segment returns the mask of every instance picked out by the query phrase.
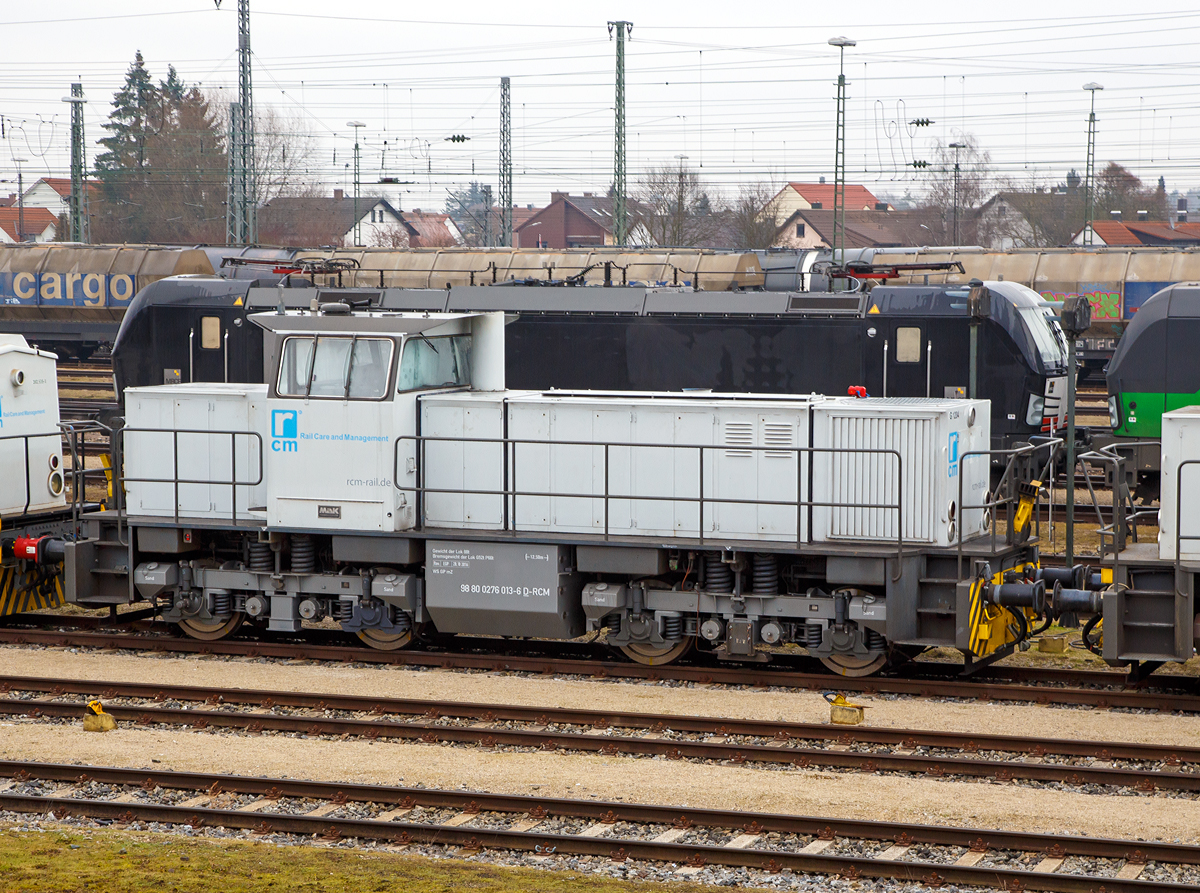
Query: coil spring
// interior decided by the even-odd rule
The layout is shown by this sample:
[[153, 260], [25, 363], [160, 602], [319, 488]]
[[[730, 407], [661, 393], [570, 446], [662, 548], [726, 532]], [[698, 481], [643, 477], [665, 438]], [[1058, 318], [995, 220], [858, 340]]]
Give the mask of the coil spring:
[[776, 555], [763, 553], [756, 553], [753, 557], [753, 593], [766, 595], [779, 594], [779, 575]]
[[804, 627], [805, 646], [813, 649], [821, 646], [823, 634], [823, 625], [816, 623], [806, 623]]
[[291, 572], [296, 573], [310, 573], [316, 569], [316, 546], [310, 534], [293, 534], [291, 538]]
[[683, 617], [680, 615], [671, 615], [669, 614], [662, 617], [662, 638], [669, 640], [674, 640], [682, 638], [683, 634]]
[[866, 629], [864, 638], [866, 647], [871, 650], [883, 650], [886, 646], [886, 640], [884, 636], [878, 632], [872, 629]]
[[254, 572], [264, 572], [269, 573], [274, 570], [274, 563], [272, 551], [269, 543], [253, 541], [249, 543], [249, 569]]
[[227, 615], [233, 613], [234, 596], [230, 591], [211, 592], [211, 613], [214, 615]]
[[396, 632], [407, 632], [412, 626], [412, 620], [411, 615], [404, 611], [396, 608], [390, 608], [391, 620]]
[[604, 619], [603, 624], [608, 630], [610, 635], [615, 635], [620, 633], [622, 625], [622, 616], [619, 614], [609, 614]]
[[340, 599], [332, 602], [331, 607], [330, 614], [332, 618], [338, 621], [350, 621], [353, 617], [353, 601]]
[[706, 553], [705, 558], [706, 579], [705, 588], [708, 592], [729, 593], [733, 592], [734, 576], [731, 566], [721, 561], [721, 555], [717, 553]]

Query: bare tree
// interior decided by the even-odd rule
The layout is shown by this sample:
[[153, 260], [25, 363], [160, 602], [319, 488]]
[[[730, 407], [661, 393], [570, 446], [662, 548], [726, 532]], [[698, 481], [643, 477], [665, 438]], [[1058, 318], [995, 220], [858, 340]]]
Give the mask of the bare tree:
[[721, 233], [722, 221], [701, 183], [698, 173], [682, 164], [676, 167], [667, 165], [650, 169], [640, 181], [635, 197], [639, 205], [638, 220], [654, 244], [672, 247], [695, 247], [711, 243]]
[[949, 143], [935, 142], [932, 159], [925, 175], [926, 199], [921, 208], [935, 212], [928, 215], [929, 244], [952, 244], [955, 240], [955, 222], [957, 219], [957, 240], [959, 244], [973, 244], [979, 241], [976, 211], [999, 186], [989, 154], [986, 150], [981, 150], [973, 134], [960, 134]]
[[750, 250], [770, 248], [774, 243], [779, 232], [772, 202], [777, 190], [768, 183], [760, 182], [742, 185], [737, 198], [726, 211], [726, 231], [730, 237], [734, 247]]
[[319, 181], [316, 170], [318, 142], [316, 137], [307, 127], [302, 116], [267, 105], [258, 105], [255, 110], [256, 200], [260, 205], [278, 196], [310, 196], [323, 194], [325, 188]]

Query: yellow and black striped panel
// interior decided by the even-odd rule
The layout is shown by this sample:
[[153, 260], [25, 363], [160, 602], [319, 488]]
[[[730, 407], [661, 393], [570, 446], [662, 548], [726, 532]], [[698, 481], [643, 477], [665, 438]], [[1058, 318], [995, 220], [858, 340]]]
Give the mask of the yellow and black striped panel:
[[0, 565], [0, 617], [38, 610], [46, 610], [62, 606], [64, 602], [61, 573], [47, 569], [22, 571], [19, 565]]

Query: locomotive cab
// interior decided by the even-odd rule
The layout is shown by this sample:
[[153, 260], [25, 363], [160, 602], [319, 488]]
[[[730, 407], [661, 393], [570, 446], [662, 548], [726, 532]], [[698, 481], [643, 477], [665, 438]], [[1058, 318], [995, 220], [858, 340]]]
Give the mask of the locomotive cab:
[[414, 526], [414, 506], [393, 484], [393, 447], [404, 452], [396, 466], [408, 478], [416, 471], [413, 440], [417, 434], [417, 396], [446, 389], [490, 390], [503, 388], [503, 315], [361, 313], [351, 315], [345, 305], [325, 304], [317, 312], [291, 311], [250, 317], [273, 337], [278, 361], [266, 402], [271, 427], [263, 442], [267, 524], [283, 529], [346, 529], [379, 533], [406, 530]]

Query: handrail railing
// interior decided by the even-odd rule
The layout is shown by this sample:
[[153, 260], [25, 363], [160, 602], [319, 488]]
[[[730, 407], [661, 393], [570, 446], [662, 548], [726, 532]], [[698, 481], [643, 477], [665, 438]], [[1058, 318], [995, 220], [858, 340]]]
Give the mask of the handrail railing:
[[[1119, 452], [1120, 445], [1116, 443], [1078, 455], [1076, 461], [1111, 466], [1112, 470], [1108, 475], [1112, 498], [1112, 521], [1107, 525], [1100, 523], [1097, 529], [1100, 541], [1099, 549], [1101, 561], [1110, 550], [1113, 557], [1113, 577], [1117, 580], [1128, 528], [1140, 519], [1152, 516], [1156, 510], [1146, 510], [1127, 513], [1121, 492], [1123, 463], [1127, 460]], [[1106, 539], [1112, 539], [1111, 550], [1106, 545]]]
[[[207, 429], [181, 429], [125, 427], [116, 432], [121, 454], [125, 452], [127, 434], [148, 433], [161, 435], [172, 434], [172, 477], [163, 478], [132, 477], [123, 474], [122, 470], [114, 470], [114, 490], [126, 483], [172, 484], [174, 496], [174, 519], [177, 524], [180, 518], [179, 487], [185, 485], [231, 486], [231, 520], [237, 522], [237, 486], [256, 486], [262, 483], [264, 474], [263, 461], [263, 438], [258, 431]], [[179, 477], [179, 438], [180, 434], [191, 435], [209, 435], [213, 436], [228, 435], [230, 439], [230, 479], [187, 479]], [[237, 480], [237, 449], [239, 437], [253, 438], [257, 443], [258, 477], [254, 480]]]
[[[1012, 526], [1019, 497], [1016, 491], [1016, 469], [1018, 465], [1032, 460], [1034, 455], [1042, 450], [1047, 450], [1048, 454], [1038, 479], [1045, 481], [1064, 441], [1060, 438], [1051, 438], [1035, 444], [1027, 444], [1003, 450], [984, 450], [970, 451], [960, 455], [958, 473], [958, 498], [957, 503], [960, 520], [956, 530], [957, 560], [957, 578], [963, 580], [963, 532], [965, 525], [965, 515], [968, 510], [982, 510], [985, 518], [991, 511], [990, 531], [992, 552], [996, 551], [996, 521], [999, 508], [1005, 507], [1006, 541], [1014, 542]], [[989, 466], [993, 457], [1008, 457], [1004, 470], [990, 500], [985, 497], [985, 502], [978, 504], [967, 504], [963, 502], [964, 470], [965, 460], [979, 456], [989, 457]], [[1035, 500], [1035, 510], [1040, 500], [1040, 490]], [[1011, 492], [1007, 495], [1002, 495], [1007, 484]]]
[[[811, 510], [815, 508], [846, 509], [872, 509], [897, 512], [896, 546], [898, 559], [904, 555], [903, 460], [898, 450], [869, 448], [795, 447], [707, 444], [645, 443], [602, 441], [559, 441], [506, 437], [462, 437], [419, 435], [406, 435], [396, 439], [393, 446], [393, 485], [397, 490], [415, 495], [417, 529], [423, 529], [427, 524], [426, 496], [433, 494], [472, 496], [493, 496], [502, 498], [500, 530], [517, 532], [516, 506], [518, 497], [604, 500], [603, 536], [611, 538], [611, 501], [692, 503], [697, 505], [697, 539], [702, 543], [713, 539], [705, 536], [705, 507], [717, 505], [752, 505], [796, 508], [797, 545], [812, 541]], [[805, 486], [810, 486], [803, 459], [818, 454], [870, 454], [893, 457], [896, 463], [896, 503], [855, 502], [829, 502], [803, 498]], [[705, 454], [721, 450], [778, 454], [789, 453], [796, 457], [797, 481], [796, 498], [787, 500], [749, 499], [705, 495]], [[611, 493], [610, 456], [613, 448], [628, 449], [665, 449], [679, 451], [696, 451], [698, 483], [695, 496]], [[604, 452], [603, 492], [577, 493], [519, 489], [517, 485], [517, 447], [523, 445], [549, 447], [579, 447], [602, 448]], [[452, 443], [490, 445], [502, 448], [501, 488], [495, 489], [429, 487], [426, 482], [426, 447], [427, 443]], [[399, 474], [400, 445], [405, 442], [414, 442], [415, 484], [402, 487]], [[806, 508], [809, 519], [807, 541], [803, 537]]]
[[1179, 583], [1182, 560], [1182, 553], [1181, 548], [1183, 540], [1194, 541], [1200, 540], [1200, 534], [1184, 535], [1182, 531], [1182, 493], [1183, 471], [1186, 466], [1200, 466], [1200, 459], [1191, 459], [1180, 462], [1176, 468], [1175, 536], [1174, 571], [1174, 584], [1176, 596], [1184, 595], [1179, 590]]

